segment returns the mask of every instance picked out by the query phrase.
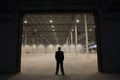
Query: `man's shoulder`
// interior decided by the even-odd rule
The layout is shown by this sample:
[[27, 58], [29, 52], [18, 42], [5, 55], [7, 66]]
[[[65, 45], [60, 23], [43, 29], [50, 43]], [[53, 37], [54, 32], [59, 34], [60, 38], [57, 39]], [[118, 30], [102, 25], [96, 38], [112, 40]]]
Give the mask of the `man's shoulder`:
[[65, 51], [60, 51], [63, 52]]
[[59, 51], [56, 51], [56, 53], [59, 53]]
[[62, 51], [56, 51], [56, 53], [65, 53]]

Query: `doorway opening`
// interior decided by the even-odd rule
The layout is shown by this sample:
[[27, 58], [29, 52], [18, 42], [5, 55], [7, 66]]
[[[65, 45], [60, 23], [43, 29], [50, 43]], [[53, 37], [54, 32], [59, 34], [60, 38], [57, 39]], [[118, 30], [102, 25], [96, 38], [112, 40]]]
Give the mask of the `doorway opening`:
[[[97, 62], [97, 51], [96, 36], [95, 32], [96, 28], [95, 21], [95, 16], [91, 13], [53, 13], [37, 14], [33, 13], [35, 14], [26, 14], [23, 18], [23, 27], [21, 51], [21, 72], [26, 73], [37, 74], [42, 72], [41, 76], [42, 75], [47, 75], [54, 74], [55, 70], [55, 52], [59, 46], [60, 47], [61, 47], [64, 52], [65, 56], [64, 66], [65, 68], [65, 72], [69, 74], [76, 74], [87, 73], [96, 72], [98, 71]], [[48, 72], [49, 70], [49, 74]]]

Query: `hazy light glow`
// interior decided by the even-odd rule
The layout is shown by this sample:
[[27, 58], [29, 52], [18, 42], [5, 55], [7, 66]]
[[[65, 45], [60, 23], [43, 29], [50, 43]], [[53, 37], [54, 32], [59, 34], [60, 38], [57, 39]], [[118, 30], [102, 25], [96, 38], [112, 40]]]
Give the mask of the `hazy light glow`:
[[80, 48], [83, 46], [80, 44], [76, 45]]
[[24, 21], [24, 23], [27, 23], [27, 21]]
[[70, 47], [75, 47], [75, 45], [71, 44]]
[[62, 46], [60, 46], [60, 45], [56, 45], [57, 48]]
[[62, 46], [64, 47], [64, 48], [68, 46], [66, 44]]
[[34, 32], [38, 31], [36, 30], [35, 28]]
[[26, 48], [30, 47], [28, 46], [30, 45], [25, 45]]
[[43, 44], [39, 45], [40, 48], [45, 46], [41, 45]]
[[79, 20], [76, 20], [77, 23], [79, 23]]
[[89, 29], [89, 31], [92, 31], [92, 29]]
[[36, 45], [34, 43], [33, 48], [36, 48]]
[[51, 44], [47, 47], [52, 48], [53, 48], [53, 45]]
[[55, 29], [52, 30], [55, 31]]
[[54, 28], [53, 24], [51, 27]]
[[54, 22], [52, 21], [54, 20], [50, 20], [50, 23]]

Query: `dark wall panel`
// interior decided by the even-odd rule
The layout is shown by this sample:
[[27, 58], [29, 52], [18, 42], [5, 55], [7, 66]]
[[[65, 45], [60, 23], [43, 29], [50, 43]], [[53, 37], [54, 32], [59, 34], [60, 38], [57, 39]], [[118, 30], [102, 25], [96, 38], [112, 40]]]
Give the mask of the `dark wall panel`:
[[20, 4], [21, 6], [21, 10], [28, 11], [34, 11], [47, 10], [51, 11], [54, 10], [58, 11], [59, 10], [75, 10], [79, 9], [83, 10], [87, 9], [85, 10], [90, 9], [95, 9], [97, 5], [97, 0], [73, 0], [75, 1], [71, 0], [51, 0], [53, 1], [49, 0], [21, 0]]
[[119, 46], [120, 48], [120, 41], [119, 43], [120, 39], [119, 35], [120, 33], [120, 12], [114, 12], [106, 11], [102, 11], [99, 16], [100, 18], [100, 26], [99, 24], [100, 28], [100, 37], [101, 41], [100, 39], [101, 49], [101, 53], [99, 54], [102, 54], [102, 65], [101, 63], [102, 67], [102, 71], [105, 72], [113, 72], [117, 73], [115, 72], [120, 72], [120, 61], [119, 63], [120, 57], [120, 51]]
[[18, 35], [18, 25], [19, 21], [18, 23], [19, 18], [18, 14], [14, 13], [3, 13], [5, 14], [0, 14], [0, 38], [1, 36], [0, 41], [0, 74], [12, 73], [16, 73], [18, 71], [17, 68], [18, 64], [17, 66], [18, 61], [17, 59], [18, 55], [17, 57], [18, 53], [17, 51], [18, 49], [17, 43], [18, 39], [17, 41]]

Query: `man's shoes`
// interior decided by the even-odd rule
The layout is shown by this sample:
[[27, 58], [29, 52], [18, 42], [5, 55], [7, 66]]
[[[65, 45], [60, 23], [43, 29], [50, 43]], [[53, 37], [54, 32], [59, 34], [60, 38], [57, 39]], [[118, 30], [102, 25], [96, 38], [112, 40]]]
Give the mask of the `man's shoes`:
[[65, 73], [62, 73], [62, 75], [65, 75]]
[[56, 72], [55, 75], [58, 75]]
[[[55, 75], [58, 75], [58, 73], [55, 73]], [[65, 75], [65, 73], [62, 73], [62, 75]]]

